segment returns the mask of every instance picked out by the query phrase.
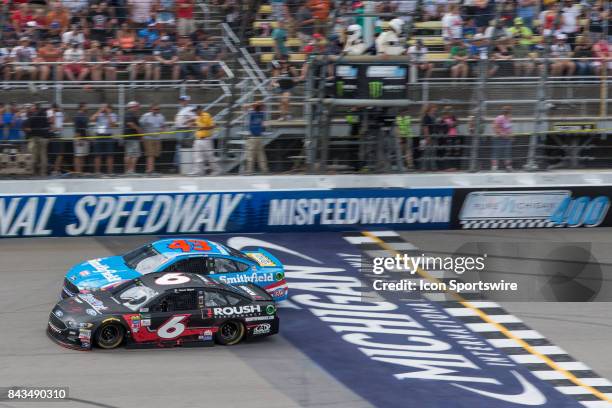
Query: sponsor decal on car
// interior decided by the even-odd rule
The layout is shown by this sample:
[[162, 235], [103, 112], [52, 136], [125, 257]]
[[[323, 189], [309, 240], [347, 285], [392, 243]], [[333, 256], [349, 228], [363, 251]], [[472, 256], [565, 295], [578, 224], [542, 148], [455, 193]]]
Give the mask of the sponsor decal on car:
[[256, 253], [247, 253], [246, 255], [257, 262], [260, 266], [275, 266], [274, 262], [262, 253], [254, 252]]
[[122, 278], [114, 273], [118, 271], [112, 269], [107, 265], [102, 264], [99, 259], [95, 259], [87, 262], [98, 272], [109, 282], [117, 282], [122, 280]]
[[250, 322], [254, 321], [258, 321], [273, 320], [274, 318], [274, 316], [255, 316], [251, 317], [247, 317], [246, 316], [245, 321]]
[[254, 297], [258, 296], [257, 293], [252, 290], [252, 289], [247, 286], [237, 286], [241, 289], [248, 294]]
[[272, 315], [275, 314], [276, 311], [276, 307], [273, 305], [267, 305], [266, 308], [266, 312], [268, 315]]
[[263, 323], [256, 326], [253, 330], [253, 335], [259, 335], [266, 334], [270, 333], [271, 329], [271, 324], [267, 323]]
[[258, 305], [245, 305], [247, 306], [231, 307], [213, 308], [213, 312], [215, 316], [221, 316], [240, 315], [247, 314], [260, 313], [262, 308]]
[[87, 310], [86, 308], [86, 313], [91, 316], [96, 316], [97, 314], [97, 313], [94, 309], [88, 308]]
[[218, 279], [222, 282], [228, 284], [255, 283], [260, 282], [273, 282], [275, 281], [274, 277], [272, 273], [260, 273], [254, 272], [250, 274], [237, 274], [233, 276], [223, 275], [218, 276]]
[[107, 308], [103, 303], [103, 302], [96, 298], [91, 294], [79, 294], [78, 297], [89, 304], [96, 312], [100, 312], [106, 310]]
[[198, 337], [199, 340], [204, 341], [211, 341], [213, 337], [213, 335], [212, 330], [204, 330]]

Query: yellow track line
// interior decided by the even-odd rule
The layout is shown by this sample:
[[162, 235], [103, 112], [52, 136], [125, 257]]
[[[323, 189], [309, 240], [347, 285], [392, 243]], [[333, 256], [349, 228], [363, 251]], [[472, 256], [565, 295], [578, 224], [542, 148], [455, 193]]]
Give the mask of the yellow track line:
[[[593, 387], [586, 384], [569, 371], [561, 367], [549, 357], [541, 353], [536, 350], [524, 340], [514, 335], [511, 331], [501, 324], [495, 321], [488, 315], [465, 299], [458, 293], [446, 290], [446, 291], [465, 307], [472, 310], [483, 320], [495, 327], [508, 338], [517, 342], [520, 346], [531, 354], [541, 359], [552, 369], [564, 375], [569, 380], [576, 385], [584, 388], [602, 400], [612, 403], [612, 399]], [[377, 236], [367, 231], [360, 231], [363, 235], [371, 239], [382, 248], [394, 254], [401, 254], [396, 250]], [[422, 269], [418, 267], [417, 273], [424, 278], [432, 282], [441, 282], [440, 280], [432, 276]]]

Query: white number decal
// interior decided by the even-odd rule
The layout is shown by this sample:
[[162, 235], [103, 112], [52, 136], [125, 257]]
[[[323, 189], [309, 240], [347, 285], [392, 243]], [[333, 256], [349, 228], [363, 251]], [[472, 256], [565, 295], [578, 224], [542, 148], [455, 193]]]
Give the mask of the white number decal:
[[190, 278], [180, 273], [167, 273], [160, 277], [155, 280], [155, 284], [160, 285], [168, 285], [181, 284], [189, 282]]
[[165, 339], [172, 339], [177, 337], [182, 334], [186, 327], [182, 322], [190, 315], [176, 315], [171, 318], [158, 329], [157, 333], [160, 338]]

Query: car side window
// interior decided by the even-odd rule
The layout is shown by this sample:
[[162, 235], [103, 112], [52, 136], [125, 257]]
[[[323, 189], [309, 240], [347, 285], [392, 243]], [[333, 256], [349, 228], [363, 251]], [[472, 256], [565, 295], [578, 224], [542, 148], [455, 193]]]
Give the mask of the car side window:
[[208, 266], [206, 257], [190, 257], [178, 261], [164, 269], [164, 272], [180, 272], [197, 273], [201, 273], [205, 274], [208, 273]]
[[231, 259], [223, 258], [215, 258], [215, 272], [218, 273], [226, 273], [237, 272], [238, 270], [235, 264]]
[[234, 306], [241, 302], [242, 300], [241, 298], [227, 294], [226, 297], [228, 301], [231, 306]]
[[176, 293], [168, 294], [162, 297], [156, 305], [151, 307], [151, 311], [156, 312], [168, 312], [197, 310], [197, 295], [195, 290]]
[[228, 306], [228, 301], [224, 295], [219, 292], [215, 291], [210, 291], [205, 293], [205, 307], [221, 307]]
[[247, 271], [250, 267], [251, 266], [247, 264], [242, 262], [236, 261], [234, 261], [237, 267], [237, 270], [241, 272]]

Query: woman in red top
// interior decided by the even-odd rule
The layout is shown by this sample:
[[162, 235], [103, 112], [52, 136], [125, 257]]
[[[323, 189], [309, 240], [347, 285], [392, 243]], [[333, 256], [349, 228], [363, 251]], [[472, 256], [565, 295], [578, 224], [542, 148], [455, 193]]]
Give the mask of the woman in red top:
[[20, 4], [18, 9], [13, 12], [11, 18], [15, 32], [19, 34], [22, 30], [26, 28], [27, 22], [35, 20], [28, 4]]
[[177, 29], [179, 36], [184, 36], [189, 35], [196, 30], [193, 13], [194, 9], [195, 0], [176, 0], [176, 7]]
[[[44, 44], [38, 51], [38, 62], [56, 62], [61, 60], [63, 54], [61, 49], [54, 45], [52, 41], [48, 40], [44, 42]], [[61, 81], [63, 76], [63, 71], [61, 65], [55, 64], [48, 65], [40, 65], [40, 81], [49, 81], [51, 71], [55, 70], [55, 80]]]

